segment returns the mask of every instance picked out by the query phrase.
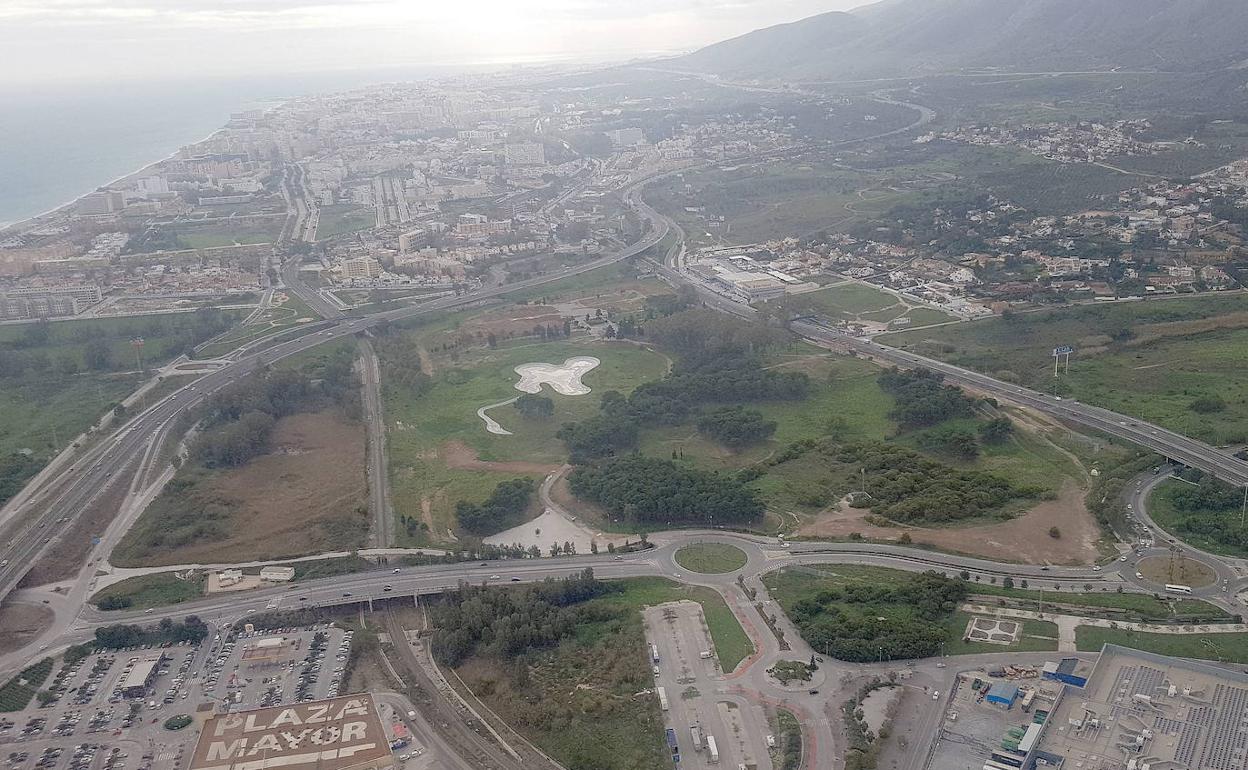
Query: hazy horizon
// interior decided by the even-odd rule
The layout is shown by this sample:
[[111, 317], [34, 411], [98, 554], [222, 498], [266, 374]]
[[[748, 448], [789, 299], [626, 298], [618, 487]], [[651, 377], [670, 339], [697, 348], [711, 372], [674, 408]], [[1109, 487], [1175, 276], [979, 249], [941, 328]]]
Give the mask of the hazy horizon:
[[416, 3], [399, 0], [0, 0], [0, 86], [121, 81], [167, 81], [190, 78], [418, 68], [565, 60], [602, 60], [689, 50], [762, 27], [862, 5], [862, 0], [642, 0], [621, 7], [601, 0], [466, 0], [456, 3]]

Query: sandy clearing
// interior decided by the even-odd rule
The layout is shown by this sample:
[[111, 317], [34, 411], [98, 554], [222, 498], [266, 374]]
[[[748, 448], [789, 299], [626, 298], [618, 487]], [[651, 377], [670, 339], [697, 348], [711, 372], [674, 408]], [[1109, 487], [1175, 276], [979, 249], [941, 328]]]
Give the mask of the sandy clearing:
[[606, 551], [608, 541], [622, 546], [628, 536], [598, 532], [579, 521], [573, 521], [554, 511], [548, 509], [543, 513], [532, 520], [484, 539], [485, 544], [510, 545], [519, 544], [527, 548], [533, 544], [547, 553], [552, 543], [574, 542], [578, 554], [590, 554], [591, 542], [595, 542], [600, 550]]
[[515, 372], [522, 378], [513, 386], [518, 390], [531, 394], [540, 393], [544, 384], [548, 384], [557, 393], [567, 396], [587, 395], [592, 390], [581, 382], [582, 377], [602, 363], [598, 358], [590, 356], [578, 356], [567, 359], [561, 366], [544, 363], [527, 363], [515, 367]]
[[0, 653], [8, 653], [22, 648], [53, 624], [54, 612], [46, 606], [9, 601], [0, 606]]
[[484, 470], [521, 473], [548, 474], [560, 468], [560, 464], [547, 464], [523, 461], [485, 461], [478, 459], [476, 450], [459, 441], [450, 441], [441, 446], [439, 453], [448, 468], [464, 470]]
[[[906, 532], [913, 542], [965, 554], [1032, 564], [1071, 564], [1078, 565], [1094, 563], [1098, 557], [1097, 544], [1100, 534], [1095, 521], [1084, 505], [1084, 490], [1069, 480], [1059, 492], [1057, 499], [1040, 503], [1025, 513], [1009, 521], [978, 526], [934, 529], [911, 527], [879, 527], [864, 520], [871, 511], [841, 506], [835, 511], [820, 515], [798, 530], [798, 535], [820, 537], [846, 537], [856, 532], [869, 539], [895, 540]], [[1061, 531], [1061, 538], [1050, 538], [1049, 529], [1055, 526]]]

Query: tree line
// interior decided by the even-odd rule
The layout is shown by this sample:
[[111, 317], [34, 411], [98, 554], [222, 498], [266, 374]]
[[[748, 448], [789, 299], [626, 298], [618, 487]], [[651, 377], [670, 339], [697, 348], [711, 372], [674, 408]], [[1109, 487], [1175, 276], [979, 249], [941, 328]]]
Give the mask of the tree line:
[[455, 666], [477, 654], [509, 660], [531, 650], [549, 647], [574, 634], [578, 625], [618, 611], [600, 606], [584, 606], [587, 601], [617, 589], [595, 578], [592, 569], [588, 568], [576, 575], [502, 590], [464, 584], [454, 590], [446, 592], [431, 607], [430, 618], [435, 630], [432, 640], [433, 655], [444, 665]]
[[570, 488], [577, 496], [602, 505], [613, 517], [642, 526], [675, 524], [730, 525], [754, 523], [761, 518], [765, 508], [753, 490], [735, 476], [691, 468], [666, 459], [630, 455], [601, 461], [576, 468], [569, 477]]
[[95, 632], [95, 644], [98, 649], [121, 649], [126, 647], [186, 642], [197, 644], [205, 638], [208, 632], [207, 626], [198, 616], [190, 615], [181, 622], [176, 622], [166, 617], [154, 626], [142, 626], [130, 624], [119, 624], [97, 628]]

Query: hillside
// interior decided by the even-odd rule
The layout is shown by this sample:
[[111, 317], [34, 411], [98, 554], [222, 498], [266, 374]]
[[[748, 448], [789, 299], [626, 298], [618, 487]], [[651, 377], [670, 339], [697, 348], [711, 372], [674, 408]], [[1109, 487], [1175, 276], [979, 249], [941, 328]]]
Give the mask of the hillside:
[[897, 76], [994, 68], [1030, 71], [1102, 70], [1114, 67], [1187, 72], [1248, 66], [1248, 4], [1240, 0], [886, 0], [847, 12], [831, 12], [788, 24], [766, 28], [701, 49], [679, 60], [688, 68], [735, 77], [835, 78], [842, 79]]

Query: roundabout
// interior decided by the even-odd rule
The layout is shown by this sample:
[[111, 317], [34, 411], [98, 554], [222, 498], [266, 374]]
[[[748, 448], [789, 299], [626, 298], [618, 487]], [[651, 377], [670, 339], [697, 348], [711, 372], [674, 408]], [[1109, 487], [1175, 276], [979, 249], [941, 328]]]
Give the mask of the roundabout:
[[737, 546], [721, 542], [700, 542], [684, 546], [675, 552], [674, 559], [679, 566], [691, 572], [702, 574], [724, 574], [734, 572], [746, 566], [748, 559], [747, 554]]
[[1137, 564], [1137, 570], [1144, 579], [1162, 585], [1182, 585], [1195, 589], [1208, 587], [1216, 583], [1217, 576], [1214, 570], [1202, 561], [1179, 555], [1157, 555], [1143, 558]]

